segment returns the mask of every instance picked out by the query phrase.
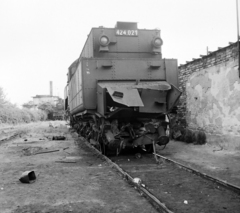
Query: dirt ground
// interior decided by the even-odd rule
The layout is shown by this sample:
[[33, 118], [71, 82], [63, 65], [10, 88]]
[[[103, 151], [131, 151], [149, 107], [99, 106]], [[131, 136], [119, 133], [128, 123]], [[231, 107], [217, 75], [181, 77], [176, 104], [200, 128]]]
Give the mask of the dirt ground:
[[[94, 154], [82, 143], [76, 143], [79, 139], [76, 134], [71, 133], [63, 121], [57, 121], [53, 122], [44, 122], [12, 127], [8, 127], [0, 128], [0, 212], [3, 213], [15, 212], [13, 213], [33, 212], [37, 213], [56, 212], [142, 212], [144, 213], [157, 212], [135, 189], [128, 184], [105, 162], [95, 154]], [[202, 145], [187, 144], [182, 142], [171, 141], [163, 151], [158, 148], [157, 152], [166, 157], [172, 159], [203, 172], [231, 183], [240, 186], [240, 152], [236, 150], [227, 150], [215, 145], [208, 144]], [[20, 176], [25, 171], [34, 171], [37, 177], [36, 182], [29, 184], [24, 184], [19, 181]], [[5, 138], [16, 133], [21, 134], [13, 140], [9, 141], [4, 141]], [[52, 136], [65, 136], [67, 140], [52, 140]]]
[[[101, 213], [126, 212], [142, 212], [148, 213], [157, 211], [137, 191], [122, 179], [120, 175], [98, 156], [90, 151], [88, 147], [83, 143], [79, 146], [76, 142], [78, 139], [76, 134], [70, 132], [64, 122], [56, 121], [49, 125], [49, 122], [36, 123], [29, 125], [25, 125], [8, 129], [0, 129], [1, 138], [0, 145], [0, 213], [24, 213], [28, 212], [33, 213], [62, 212], [97, 212]], [[24, 171], [34, 171], [36, 175], [36, 181], [30, 184], [20, 183], [19, 179]], [[20, 135], [13, 140], [9, 141], [2, 140], [5, 136], [13, 134], [15, 129]], [[67, 140], [52, 140], [52, 136], [65, 136]]]
[[184, 165], [189, 166], [202, 172], [222, 180], [240, 187], [240, 150], [229, 150], [222, 147], [216, 144], [211, 144], [207, 143], [203, 145], [199, 145], [189, 144], [183, 142], [175, 141], [171, 141], [163, 151], [158, 148], [158, 153], [170, 159], [176, 160]]

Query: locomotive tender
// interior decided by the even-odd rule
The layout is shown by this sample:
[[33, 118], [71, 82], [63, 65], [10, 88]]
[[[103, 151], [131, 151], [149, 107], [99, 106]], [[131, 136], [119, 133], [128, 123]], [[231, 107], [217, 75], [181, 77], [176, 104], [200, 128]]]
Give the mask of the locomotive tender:
[[65, 89], [65, 108], [70, 112], [70, 124], [76, 129], [78, 133], [84, 136], [104, 154], [110, 151], [119, 154], [126, 146], [139, 147], [148, 152], [152, 152], [156, 144], [165, 146], [169, 142], [168, 129], [169, 124], [167, 117], [176, 104], [181, 94], [178, 88], [178, 68], [176, 59], [162, 59], [161, 47], [163, 43], [160, 34], [160, 30], [154, 29], [155, 30], [138, 29], [136, 22], [117, 22], [115, 28], [92, 28], [79, 58], [72, 63], [68, 71], [68, 83]]

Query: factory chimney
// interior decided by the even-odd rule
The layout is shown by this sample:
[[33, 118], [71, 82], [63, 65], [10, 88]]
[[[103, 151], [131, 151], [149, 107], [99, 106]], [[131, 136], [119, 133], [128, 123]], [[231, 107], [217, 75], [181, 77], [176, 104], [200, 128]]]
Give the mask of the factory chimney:
[[52, 85], [52, 81], [50, 81], [50, 96], [53, 96], [53, 90]]

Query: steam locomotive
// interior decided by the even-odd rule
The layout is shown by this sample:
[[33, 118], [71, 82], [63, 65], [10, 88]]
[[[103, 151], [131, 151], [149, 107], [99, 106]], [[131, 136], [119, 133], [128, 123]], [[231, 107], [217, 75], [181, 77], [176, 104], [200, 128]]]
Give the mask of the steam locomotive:
[[168, 116], [174, 108], [182, 92], [178, 89], [178, 68], [176, 59], [163, 59], [161, 49], [163, 42], [160, 36], [160, 30], [154, 29], [155, 30], [138, 29], [136, 22], [117, 22], [115, 28], [92, 28], [81, 53], [80, 57], [71, 64], [68, 70], [68, 80], [65, 89], [65, 110], [69, 113], [71, 126], [75, 128], [79, 134], [85, 137], [89, 142], [100, 150], [103, 154], [114, 153], [117, 155], [127, 147], [137, 147], [147, 152], [152, 152], [156, 145], [165, 146], [169, 141], [169, 120]]

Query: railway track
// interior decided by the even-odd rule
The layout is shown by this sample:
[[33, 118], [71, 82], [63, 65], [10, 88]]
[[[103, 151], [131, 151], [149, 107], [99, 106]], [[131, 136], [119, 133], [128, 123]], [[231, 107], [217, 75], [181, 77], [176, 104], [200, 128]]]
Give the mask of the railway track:
[[178, 162], [171, 159], [165, 157], [159, 154], [153, 154], [156, 156], [160, 158], [178, 166], [183, 169], [195, 174], [201, 177], [214, 182], [219, 184], [224, 187], [237, 193], [238, 194], [240, 194], [240, 186], [235, 185], [227, 182], [227, 181], [216, 178], [206, 174], [207, 173], [202, 173], [199, 171], [195, 169], [188, 166], [186, 166]]
[[122, 177], [138, 190], [140, 194], [146, 197], [149, 201], [159, 212], [176, 213], [198, 212], [199, 213], [215, 213], [228, 212], [235, 213], [240, 213], [240, 188], [237, 186], [215, 178], [183, 165], [177, 162], [162, 156], [158, 154], [156, 155], [159, 159], [159, 163], [156, 163], [155, 158], [152, 154], [128, 154], [117, 156], [108, 157], [104, 156], [96, 149], [90, 145], [87, 141], [82, 138], [88, 146], [95, 150], [98, 154], [122, 175]]

